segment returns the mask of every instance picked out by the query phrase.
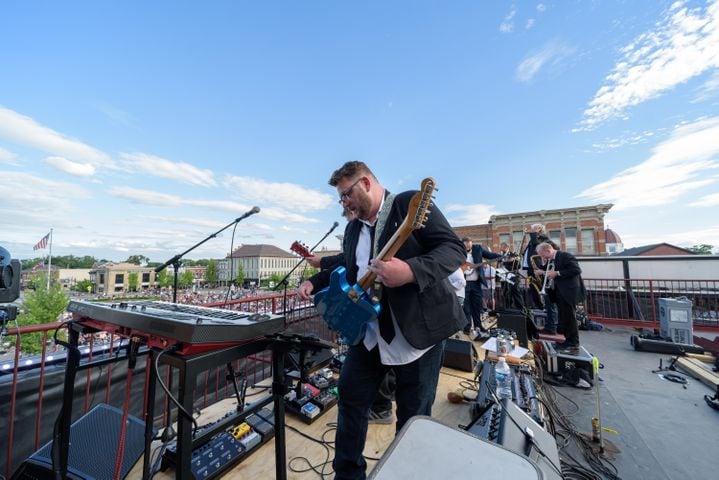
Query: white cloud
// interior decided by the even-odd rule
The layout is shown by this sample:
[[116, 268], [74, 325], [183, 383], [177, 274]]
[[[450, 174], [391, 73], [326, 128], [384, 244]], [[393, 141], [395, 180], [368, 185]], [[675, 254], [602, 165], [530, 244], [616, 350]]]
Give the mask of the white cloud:
[[719, 225], [709, 225], [704, 228], [692, 230], [684, 230], [674, 233], [664, 231], [658, 232], [644, 232], [633, 234], [622, 235], [622, 240], [626, 249], [640, 246], [654, 244], [659, 241], [668, 243], [685, 248], [700, 244], [717, 245], [717, 238], [719, 238]]
[[[156, 206], [173, 207], [188, 206], [207, 209], [213, 211], [221, 210], [230, 212], [237, 215], [244, 213], [252, 208], [250, 205], [230, 201], [218, 200], [184, 199], [176, 195], [162, 193], [128, 187], [114, 187], [107, 190], [110, 195], [120, 198], [124, 198], [134, 203]], [[256, 218], [268, 218], [274, 220], [298, 223], [316, 223], [318, 220], [277, 208], [262, 208]]]
[[575, 51], [575, 49], [557, 41], [551, 41], [546, 44], [537, 52], [535, 52], [524, 58], [517, 67], [515, 74], [518, 80], [522, 82], [530, 82], [542, 68], [548, 65], [555, 66], [559, 64], [566, 58], [572, 55]]
[[141, 153], [121, 153], [120, 157], [124, 160], [124, 167], [134, 172], [142, 172], [151, 175], [181, 182], [187, 184], [205, 187], [210, 187], [216, 185], [213, 172], [207, 169], [201, 169], [189, 164], [182, 162], [175, 162], [153, 155]]
[[715, 97], [719, 95], [719, 69], [712, 74], [702, 86], [698, 89], [696, 97], [692, 101], [692, 103], [700, 103]]
[[503, 20], [499, 27], [500, 32], [505, 33], [511, 33], [514, 29], [514, 22], [513, 20], [517, 12], [517, 8], [513, 5], [508, 13]]
[[232, 191], [239, 197], [262, 205], [267, 203], [281, 206], [302, 212], [320, 210], [331, 206], [335, 201], [333, 196], [295, 184], [282, 182], [268, 182], [257, 178], [237, 176], [228, 176], [224, 182], [224, 186]]
[[689, 204], [689, 206], [694, 207], [702, 207], [719, 206], [719, 193], [713, 193], [715, 194], [710, 194], [700, 198], [696, 201]]
[[624, 133], [618, 137], [612, 138], [606, 138], [601, 141], [592, 144], [592, 148], [599, 151], [610, 150], [630, 145], [633, 145], [645, 143], [662, 130], [660, 129], [656, 131], [647, 130], [642, 132], [628, 132]]
[[99, 166], [113, 168], [114, 164], [113, 160], [105, 153], [78, 140], [69, 138], [58, 132], [39, 124], [31, 118], [0, 106], [0, 137], [12, 142], [38, 149], [53, 155], [59, 156], [79, 162], [84, 162]]
[[[487, 223], [492, 215], [499, 214], [494, 205], [478, 204], [467, 205], [451, 204], [442, 209], [447, 213], [449, 223], [453, 226], [474, 225], [483, 223]], [[451, 213], [455, 213], [455, 215], [448, 215]]]
[[530, 29], [534, 26], [535, 22], [535, 19], [531, 18], [527, 20], [525, 27], [525, 29], [529, 30]]
[[91, 196], [89, 192], [77, 184], [56, 181], [22, 172], [6, 171], [0, 171], [0, 176], [5, 184], [13, 188], [4, 188], [0, 205], [0, 213], [3, 234], [13, 230], [17, 233], [15, 237], [27, 242], [36, 242], [39, 238], [34, 238], [39, 232], [32, 232], [27, 225], [34, 225], [39, 230], [46, 230], [51, 226], [69, 226], [74, 225], [70, 219], [83, 207], [83, 201]]
[[705, 8], [688, 9], [683, 2], [676, 2], [666, 13], [665, 17], [657, 23], [654, 30], [641, 34], [621, 50], [622, 58], [617, 63], [585, 110], [579, 127], [574, 131], [592, 130], [601, 123], [610, 119], [625, 116], [628, 108], [652, 99], [706, 71], [719, 67], [719, 1], [715, 1]]
[[546, 10], [546, 6], [544, 4], [540, 3], [536, 6], [536, 10], [539, 12], [544, 12]]
[[17, 155], [1, 147], [0, 148], [0, 163], [16, 166], [20, 164], [17, 161]]
[[45, 159], [45, 163], [59, 170], [72, 175], [82, 177], [89, 177], [94, 175], [96, 171], [95, 166], [89, 163], [79, 163], [68, 160], [62, 157], [51, 156]]
[[701, 187], [716, 183], [716, 178], [704, 178], [708, 172], [719, 167], [719, 163], [713, 160], [719, 153], [719, 117], [713, 117], [677, 127], [669, 139], [657, 145], [652, 151], [652, 155], [645, 161], [621, 172], [609, 180], [595, 185], [577, 195], [594, 201], [614, 203], [617, 211], [624, 209], [673, 203], [677, 198]]

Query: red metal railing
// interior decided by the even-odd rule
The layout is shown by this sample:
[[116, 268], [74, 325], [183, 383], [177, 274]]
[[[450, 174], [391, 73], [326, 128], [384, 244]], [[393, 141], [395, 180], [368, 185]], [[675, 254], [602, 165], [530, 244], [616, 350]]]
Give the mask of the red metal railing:
[[694, 329], [713, 331], [719, 331], [719, 280], [638, 279], [584, 279], [587, 292], [585, 308], [591, 319], [603, 323], [610, 323], [637, 327], [658, 328], [660, 320], [659, 299], [663, 298], [688, 300], [692, 302], [691, 310]]

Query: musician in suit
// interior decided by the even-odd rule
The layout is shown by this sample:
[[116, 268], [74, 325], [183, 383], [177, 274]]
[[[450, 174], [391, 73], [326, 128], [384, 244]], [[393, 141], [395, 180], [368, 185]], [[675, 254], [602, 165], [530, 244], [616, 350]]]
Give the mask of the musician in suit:
[[462, 241], [464, 245], [466, 253], [466, 259], [465, 266], [470, 267], [465, 270], [466, 285], [465, 296], [464, 310], [466, 318], [466, 323], [463, 330], [465, 334], [469, 334], [472, 330], [476, 329], [478, 335], [486, 334], [487, 330], [482, 325], [482, 313], [484, 309], [484, 302], [482, 290], [482, 286], [487, 286], [486, 281], [481, 271], [482, 267], [483, 259], [494, 259], [501, 258], [501, 255], [484, 249], [482, 245], [473, 243], [469, 237], [463, 237]]
[[559, 314], [559, 321], [564, 330], [565, 342], [557, 346], [561, 349], [576, 349], [580, 346], [576, 316], [575, 318], [576, 305], [584, 300], [586, 296], [586, 290], [581, 275], [581, 269], [576, 258], [570, 253], [556, 250], [551, 244], [544, 242], [539, 244], [536, 249], [537, 254], [541, 256], [547, 266], [546, 272], [540, 272], [547, 275], [547, 282], [552, 282], [549, 295], [558, 306]]
[[[435, 396], [445, 340], [459, 330], [464, 323], [462, 311], [447, 277], [462, 265], [465, 257], [462, 244], [439, 209], [433, 204], [424, 228], [412, 232], [393, 258], [386, 261], [373, 258], [399, 228], [409, 211], [413, 191], [391, 195], [363, 162], [353, 161], [345, 164], [332, 174], [328, 184], [336, 188], [341, 204], [359, 217], [347, 223], [343, 241], [343, 265], [347, 270], [347, 281], [353, 285], [369, 269], [375, 273], [382, 286], [380, 298], [381, 310], [377, 319], [369, 323], [363, 340], [348, 349], [339, 379], [338, 425], [335, 440], [335, 455], [333, 466], [338, 479], [365, 479], [366, 462], [362, 456], [368, 427], [368, 413], [386, 372], [393, 368], [396, 375], [397, 432], [413, 415], [430, 415]], [[324, 269], [298, 287], [298, 295], [305, 300], [329, 284], [330, 271]]]

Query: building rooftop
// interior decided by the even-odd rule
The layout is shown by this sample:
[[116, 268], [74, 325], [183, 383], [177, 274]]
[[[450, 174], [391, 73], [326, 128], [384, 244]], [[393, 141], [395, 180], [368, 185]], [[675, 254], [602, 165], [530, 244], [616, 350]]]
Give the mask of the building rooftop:
[[295, 258], [294, 255], [273, 245], [265, 244], [256, 244], [252, 245], [243, 245], [234, 250], [234, 252], [226, 258], [235, 257], [233, 258], [252, 257], [286, 257]]
[[626, 249], [622, 252], [615, 255], [618, 256], [637, 256], [650, 254], [651, 251], [661, 249], [661, 250], [654, 254], [657, 255], [683, 254], [693, 255], [695, 252], [667, 243], [663, 242], [661, 243], [653, 244]]

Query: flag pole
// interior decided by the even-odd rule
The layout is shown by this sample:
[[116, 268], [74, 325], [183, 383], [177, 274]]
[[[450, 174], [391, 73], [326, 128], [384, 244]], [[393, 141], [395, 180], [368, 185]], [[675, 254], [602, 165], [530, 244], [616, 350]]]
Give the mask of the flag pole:
[[52, 257], [52, 236], [53, 230], [52, 228], [50, 229], [49, 248], [48, 266], [47, 285], [47, 289], [49, 292], [50, 288], [51, 265]]

